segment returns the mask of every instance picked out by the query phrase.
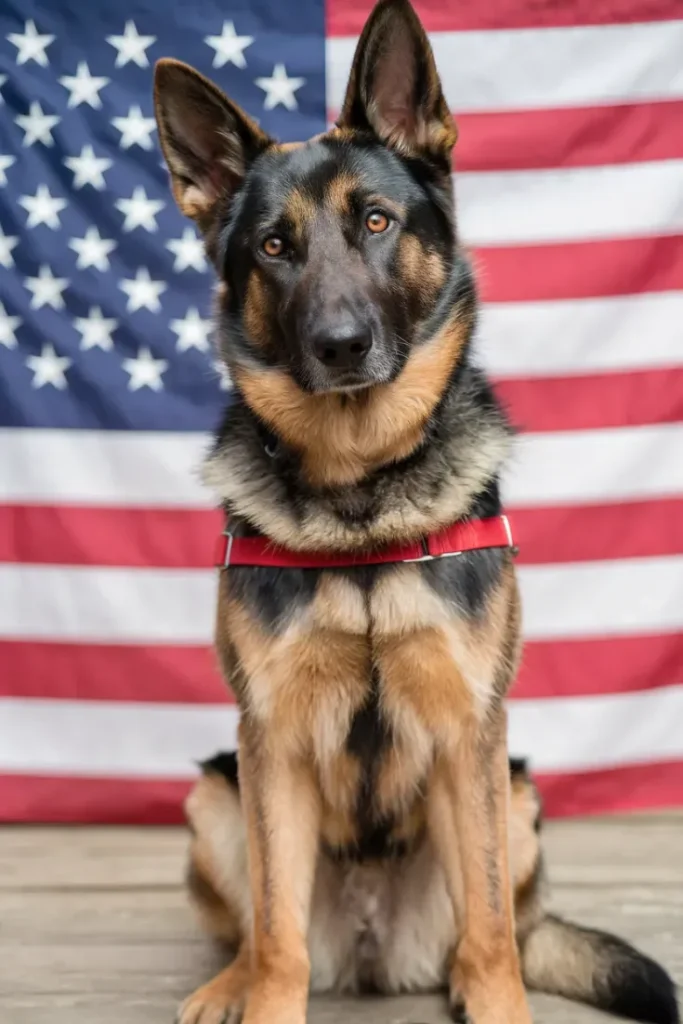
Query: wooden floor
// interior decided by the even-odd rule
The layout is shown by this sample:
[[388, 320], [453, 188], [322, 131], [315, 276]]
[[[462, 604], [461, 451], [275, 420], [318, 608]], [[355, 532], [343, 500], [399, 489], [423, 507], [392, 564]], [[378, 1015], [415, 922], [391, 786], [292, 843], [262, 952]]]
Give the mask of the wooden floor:
[[[217, 963], [215, 952], [196, 929], [179, 884], [184, 866], [185, 836], [178, 830], [8, 828], [0, 831], [0, 1021], [4, 1024], [171, 1024], [177, 1002], [210, 974]], [[616, 930], [665, 963], [680, 984], [683, 980], [683, 816], [650, 817], [547, 825], [547, 848], [556, 909], [594, 925]], [[348, 1002], [313, 999], [309, 1020], [315, 1024], [349, 1021], [378, 1024], [433, 1024], [446, 1019], [440, 999], [405, 997]], [[549, 1024], [586, 1024], [606, 1019], [553, 998], [534, 997], [535, 1020]]]

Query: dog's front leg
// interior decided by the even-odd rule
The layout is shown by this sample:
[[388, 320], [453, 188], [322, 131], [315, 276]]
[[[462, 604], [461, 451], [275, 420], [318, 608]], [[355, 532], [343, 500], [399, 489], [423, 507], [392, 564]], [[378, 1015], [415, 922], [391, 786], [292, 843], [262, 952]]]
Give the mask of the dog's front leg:
[[240, 727], [240, 786], [248, 836], [249, 871], [253, 902], [253, 923], [251, 980], [243, 1024], [301, 1024], [305, 1022], [310, 970], [306, 939], [319, 839], [320, 806], [318, 792], [308, 769], [290, 754], [283, 752], [275, 735], [244, 718]]
[[515, 937], [513, 900], [508, 861], [509, 770], [507, 752], [505, 711], [501, 709], [482, 723], [469, 720], [454, 750], [440, 757], [435, 773], [430, 810], [430, 831], [444, 869], [453, 901], [459, 939], [450, 976], [451, 1002], [454, 1019], [473, 1024], [529, 1024], [531, 1018], [523, 985]]

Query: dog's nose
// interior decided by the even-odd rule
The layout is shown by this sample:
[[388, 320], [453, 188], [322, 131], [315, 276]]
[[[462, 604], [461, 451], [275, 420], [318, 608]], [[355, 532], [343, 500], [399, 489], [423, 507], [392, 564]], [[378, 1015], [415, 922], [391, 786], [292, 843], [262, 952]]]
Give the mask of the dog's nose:
[[317, 359], [325, 366], [334, 369], [350, 369], [358, 367], [363, 361], [372, 347], [372, 336], [369, 329], [359, 329], [355, 324], [354, 327], [321, 333], [313, 338], [313, 352]]

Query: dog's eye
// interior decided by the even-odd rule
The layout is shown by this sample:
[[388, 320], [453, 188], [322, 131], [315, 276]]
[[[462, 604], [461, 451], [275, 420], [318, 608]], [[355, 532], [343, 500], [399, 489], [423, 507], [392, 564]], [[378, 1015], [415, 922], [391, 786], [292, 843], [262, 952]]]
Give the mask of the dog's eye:
[[366, 218], [366, 226], [371, 233], [380, 234], [388, 229], [390, 221], [386, 214], [378, 210], [375, 210], [368, 214]]
[[262, 242], [262, 248], [265, 254], [270, 257], [276, 257], [281, 256], [284, 252], [285, 248], [283, 240], [277, 236], [270, 236]]

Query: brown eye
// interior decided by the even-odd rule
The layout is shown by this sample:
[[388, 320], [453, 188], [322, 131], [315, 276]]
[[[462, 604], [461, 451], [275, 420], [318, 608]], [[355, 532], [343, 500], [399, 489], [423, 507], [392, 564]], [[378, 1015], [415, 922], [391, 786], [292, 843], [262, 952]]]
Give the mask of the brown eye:
[[381, 233], [387, 230], [389, 226], [389, 219], [385, 214], [379, 211], [373, 211], [366, 217], [366, 225], [371, 233]]
[[284, 243], [282, 239], [276, 236], [266, 238], [262, 245], [263, 251], [270, 257], [277, 257], [283, 254], [284, 250]]

